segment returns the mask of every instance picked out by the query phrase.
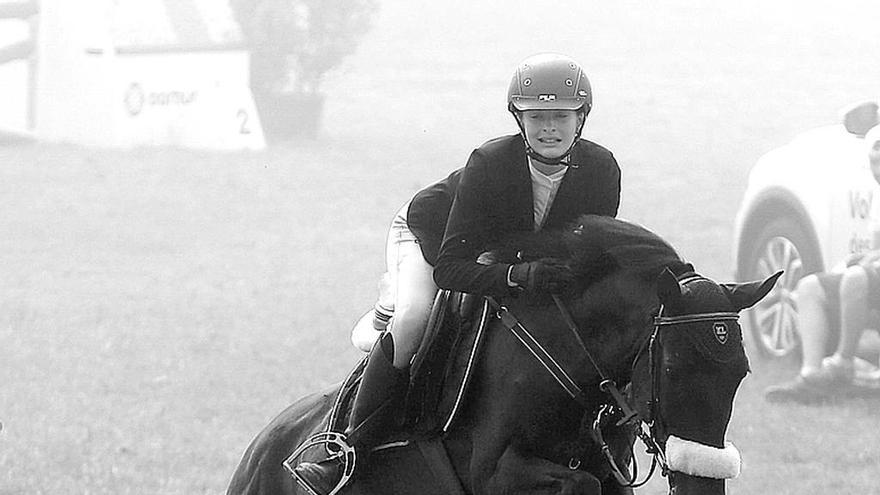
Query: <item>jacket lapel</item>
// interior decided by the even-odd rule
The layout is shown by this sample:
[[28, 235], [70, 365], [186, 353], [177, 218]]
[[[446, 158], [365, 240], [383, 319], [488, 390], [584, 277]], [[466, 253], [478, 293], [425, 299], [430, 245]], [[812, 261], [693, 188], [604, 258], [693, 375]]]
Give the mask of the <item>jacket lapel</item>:
[[509, 206], [516, 218], [517, 228], [524, 230], [534, 230], [534, 222], [533, 199], [532, 182], [524, 145], [521, 139], [517, 139], [517, 144], [513, 148], [514, 153], [509, 159], [514, 166], [512, 172], [508, 176], [509, 180], [506, 186], [513, 194], [509, 196], [514, 203]]

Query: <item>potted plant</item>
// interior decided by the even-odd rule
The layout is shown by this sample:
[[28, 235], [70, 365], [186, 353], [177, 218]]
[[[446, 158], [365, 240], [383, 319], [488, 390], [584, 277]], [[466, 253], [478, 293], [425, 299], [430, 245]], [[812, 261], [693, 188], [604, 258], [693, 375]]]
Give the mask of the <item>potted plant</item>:
[[251, 65], [250, 69], [251, 87], [266, 137], [269, 144], [300, 136], [313, 136], [317, 135], [324, 100], [320, 85], [326, 72], [338, 66], [345, 57], [353, 52], [362, 36], [368, 31], [372, 16], [377, 9], [376, 0], [231, 0], [231, 7], [240, 25], [250, 51]]

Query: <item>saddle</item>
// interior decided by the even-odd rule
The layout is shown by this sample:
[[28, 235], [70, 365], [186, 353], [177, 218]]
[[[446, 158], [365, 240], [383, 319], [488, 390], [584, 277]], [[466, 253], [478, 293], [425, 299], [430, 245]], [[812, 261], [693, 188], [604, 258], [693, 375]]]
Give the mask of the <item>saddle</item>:
[[[390, 437], [413, 438], [426, 438], [440, 435], [450, 427], [465, 398], [467, 387], [478, 356], [486, 324], [491, 313], [484, 299], [470, 294], [440, 290], [436, 296], [425, 332], [410, 368], [410, 379], [403, 410], [397, 412], [400, 429], [390, 433]], [[330, 415], [328, 431], [344, 432], [366, 362], [366, 356], [350, 373], [343, 383]]]
[[[395, 426], [382, 433], [372, 453], [383, 452], [377, 457], [382, 466], [390, 466], [414, 455], [422, 460], [444, 494], [464, 495], [465, 491], [454, 469], [443, 441], [467, 399], [468, 387], [481, 354], [490, 320], [497, 317], [502, 318], [487, 300], [478, 296], [441, 290], [436, 297], [425, 333], [411, 364], [409, 384], [401, 410], [385, 412], [397, 416], [390, 421]], [[348, 425], [352, 407], [367, 361], [365, 356], [349, 374], [339, 388], [329, 414], [316, 433], [294, 451], [283, 464], [292, 474], [299, 458], [312, 458], [306, 451], [316, 446], [323, 446], [326, 453], [313, 459], [322, 459], [328, 455], [343, 459], [344, 470], [339, 489], [354, 475], [357, 455], [344, 434]], [[609, 425], [585, 422], [596, 417], [597, 409], [584, 416], [585, 421], [576, 438], [559, 446], [560, 459], [581, 459], [585, 457], [584, 443], [591, 430], [604, 429]], [[361, 473], [360, 481], [369, 485], [374, 482], [369, 474]], [[389, 487], [381, 484], [374, 487], [377, 492], [389, 492]], [[380, 483], [388, 483], [388, 478], [379, 476]], [[606, 418], [616, 417], [609, 411]]]

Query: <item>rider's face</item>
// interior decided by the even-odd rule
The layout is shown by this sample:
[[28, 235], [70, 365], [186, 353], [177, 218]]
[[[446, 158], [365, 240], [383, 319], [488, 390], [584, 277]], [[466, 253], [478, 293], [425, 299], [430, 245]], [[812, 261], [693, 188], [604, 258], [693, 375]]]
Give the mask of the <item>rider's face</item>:
[[577, 111], [573, 110], [527, 110], [522, 112], [522, 119], [525, 130], [526, 137], [533, 150], [539, 154], [548, 158], [558, 158], [564, 155], [572, 144], [580, 121]]

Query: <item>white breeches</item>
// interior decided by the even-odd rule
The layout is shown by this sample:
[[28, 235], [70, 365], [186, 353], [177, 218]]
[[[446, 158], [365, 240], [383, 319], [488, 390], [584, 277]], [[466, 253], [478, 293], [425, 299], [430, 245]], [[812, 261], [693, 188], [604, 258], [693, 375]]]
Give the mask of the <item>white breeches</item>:
[[389, 278], [394, 310], [389, 329], [394, 338], [394, 366], [400, 368], [408, 366], [420, 343], [430, 315], [432, 305], [438, 289], [433, 279], [433, 268], [424, 258], [416, 238], [410, 230], [406, 221], [406, 214], [410, 203], [406, 203], [396, 214], [389, 230], [386, 247], [386, 266]]

